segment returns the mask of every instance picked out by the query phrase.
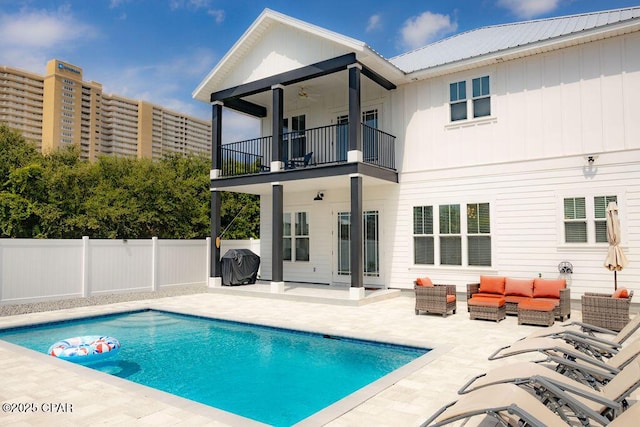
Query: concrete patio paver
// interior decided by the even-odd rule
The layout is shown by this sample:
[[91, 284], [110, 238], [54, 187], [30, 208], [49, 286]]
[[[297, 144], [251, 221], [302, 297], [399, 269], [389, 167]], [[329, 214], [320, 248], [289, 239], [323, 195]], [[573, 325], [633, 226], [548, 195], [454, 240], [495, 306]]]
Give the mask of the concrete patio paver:
[[[457, 314], [446, 317], [414, 314], [414, 300], [410, 293], [364, 305], [354, 306], [210, 292], [173, 297], [71, 308], [60, 310], [0, 317], [0, 328], [80, 317], [149, 308], [328, 334], [432, 348], [439, 354], [427, 364], [344, 413], [335, 413], [326, 425], [334, 427], [351, 426], [417, 426], [444, 404], [457, 398], [457, 390], [473, 376], [514, 360], [487, 361], [487, 356], [494, 350], [541, 328], [537, 326], [518, 325], [516, 316], [509, 316], [501, 322], [470, 320], [464, 303], [459, 303]], [[0, 424], [6, 426], [58, 424], [63, 425], [101, 424], [106, 425], [198, 425], [221, 426], [248, 425], [248, 421], [209, 407], [27, 350], [0, 341], [0, 403], [32, 403], [39, 405], [49, 402], [70, 403], [74, 410], [70, 413], [60, 413], [4, 411], [0, 414]], [[579, 312], [572, 311], [572, 320], [579, 320]]]

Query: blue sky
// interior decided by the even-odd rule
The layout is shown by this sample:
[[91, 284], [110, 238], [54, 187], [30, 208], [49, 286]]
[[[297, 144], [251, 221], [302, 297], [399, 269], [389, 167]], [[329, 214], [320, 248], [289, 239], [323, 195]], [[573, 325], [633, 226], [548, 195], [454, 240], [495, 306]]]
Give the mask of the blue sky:
[[[193, 90], [266, 7], [365, 42], [384, 56], [388, 58], [448, 36], [482, 26], [640, 5], [640, 0], [387, 0], [349, 1], [323, 0], [318, 2], [277, 0], [267, 1], [234, 0], [0, 0], [0, 65], [8, 65], [44, 75], [46, 61], [56, 58], [83, 68], [84, 79], [101, 82], [105, 92], [148, 101], [179, 112], [209, 119], [210, 106], [190, 98]], [[244, 120], [230, 116], [225, 123], [224, 139], [236, 140], [243, 137]]]

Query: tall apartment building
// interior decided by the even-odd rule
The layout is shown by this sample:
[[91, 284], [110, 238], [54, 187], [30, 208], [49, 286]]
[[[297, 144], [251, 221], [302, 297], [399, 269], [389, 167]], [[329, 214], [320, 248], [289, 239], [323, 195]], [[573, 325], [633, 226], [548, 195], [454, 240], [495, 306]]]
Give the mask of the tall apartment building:
[[76, 144], [80, 146], [82, 158], [94, 160], [99, 154], [156, 159], [170, 153], [195, 154], [210, 152], [211, 140], [211, 124], [206, 121], [168, 110], [150, 103], [103, 92], [101, 83], [82, 80], [82, 69], [74, 65], [54, 59], [48, 62], [44, 76], [6, 66], [0, 66], [0, 122], [22, 132], [25, 138], [34, 141], [45, 154], [65, 145]]

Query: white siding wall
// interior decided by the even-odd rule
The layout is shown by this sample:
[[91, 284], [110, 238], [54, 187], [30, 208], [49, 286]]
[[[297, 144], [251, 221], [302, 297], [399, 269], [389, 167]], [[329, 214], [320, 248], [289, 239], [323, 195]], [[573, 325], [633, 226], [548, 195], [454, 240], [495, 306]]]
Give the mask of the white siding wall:
[[[348, 283], [348, 278], [334, 278], [336, 266], [336, 237], [337, 212], [350, 212], [350, 200], [349, 177], [344, 176], [345, 187], [324, 190], [324, 199], [320, 201], [312, 201], [318, 190], [303, 192], [287, 192], [286, 183], [284, 189], [284, 212], [307, 212], [310, 230], [310, 262], [284, 262], [283, 270], [284, 280], [315, 283]], [[395, 222], [388, 218], [395, 218], [395, 199], [392, 195], [396, 188], [394, 185], [370, 186], [365, 185], [363, 193], [363, 210], [378, 210], [380, 215], [380, 260], [382, 278], [365, 278], [365, 284], [382, 285], [387, 284], [391, 263], [391, 254], [384, 237], [395, 235]], [[272, 200], [271, 196], [261, 196], [261, 236], [260, 240], [262, 257], [261, 262], [262, 279], [270, 280], [272, 276], [271, 255], [272, 231], [272, 220], [271, 216]]]
[[[640, 122], [637, 118], [637, 95], [640, 91], [640, 34], [636, 33], [576, 47], [438, 78], [400, 87], [394, 94], [394, 133], [406, 144], [399, 157], [399, 167], [404, 172], [479, 165], [606, 152], [640, 148]], [[471, 96], [470, 79], [490, 75], [492, 99], [492, 117], [485, 119], [449, 123], [449, 83], [467, 80], [467, 97]]]
[[[575, 272], [568, 278], [575, 298], [584, 292], [610, 292], [613, 288], [613, 274], [603, 267], [607, 249], [607, 244], [564, 244], [563, 213], [562, 198], [567, 197], [617, 195], [619, 200], [624, 250], [631, 264], [618, 275], [618, 284], [640, 292], [640, 226], [640, 168], [638, 168], [639, 151], [599, 156], [596, 175], [586, 177], [583, 169], [585, 162], [581, 156], [546, 161], [519, 163], [471, 169], [417, 174], [406, 178], [400, 188], [400, 201], [393, 245], [393, 258], [390, 286], [409, 288], [416, 277], [428, 275], [438, 282], [459, 284], [459, 291], [464, 291], [464, 284], [477, 281], [480, 274], [496, 274], [524, 278], [535, 278], [539, 273], [548, 278], [559, 277], [557, 266], [560, 261], [571, 261]], [[431, 267], [413, 265], [412, 218], [412, 206], [475, 202], [491, 202], [492, 221], [493, 266], [489, 268]]]
[[[399, 88], [393, 95], [395, 131], [399, 138], [400, 182], [398, 189], [398, 209], [394, 226], [390, 287], [410, 288], [415, 277], [428, 275], [438, 282], [455, 283], [462, 292], [466, 283], [477, 281], [480, 274], [496, 274], [520, 277], [559, 277], [557, 263], [567, 260], [574, 265], [574, 273], [568, 279], [576, 299], [585, 291], [610, 292], [613, 288], [613, 274], [603, 267], [607, 244], [569, 245], [563, 243], [563, 197], [618, 195], [622, 221], [623, 247], [631, 264], [618, 275], [618, 284], [640, 291], [640, 123], [637, 116], [637, 97], [640, 92], [640, 34], [636, 33], [444, 77], [436, 78]], [[493, 262], [492, 268], [428, 267], [413, 265], [412, 206], [491, 202]], [[471, 96], [471, 79], [489, 74], [491, 80], [492, 116], [488, 118], [449, 123], [449, 83], [467, 80], [467, 97]], [[591, 170], [586, 161], [586, 155], [598, 156]]]

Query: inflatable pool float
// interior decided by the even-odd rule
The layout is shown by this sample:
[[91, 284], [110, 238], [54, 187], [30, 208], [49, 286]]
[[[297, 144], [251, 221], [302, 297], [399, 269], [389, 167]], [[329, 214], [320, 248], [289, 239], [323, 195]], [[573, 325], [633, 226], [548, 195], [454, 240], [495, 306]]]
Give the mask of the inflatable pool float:
[[68, 338], [54, 343], [48, 350], [49, 355], [65, 360], [82, 362], [95, 361], [114, 355], [120, 348], [120, 344], [118, 340], [112, 337], [106, 336], [83, 336], [79, 337]]

